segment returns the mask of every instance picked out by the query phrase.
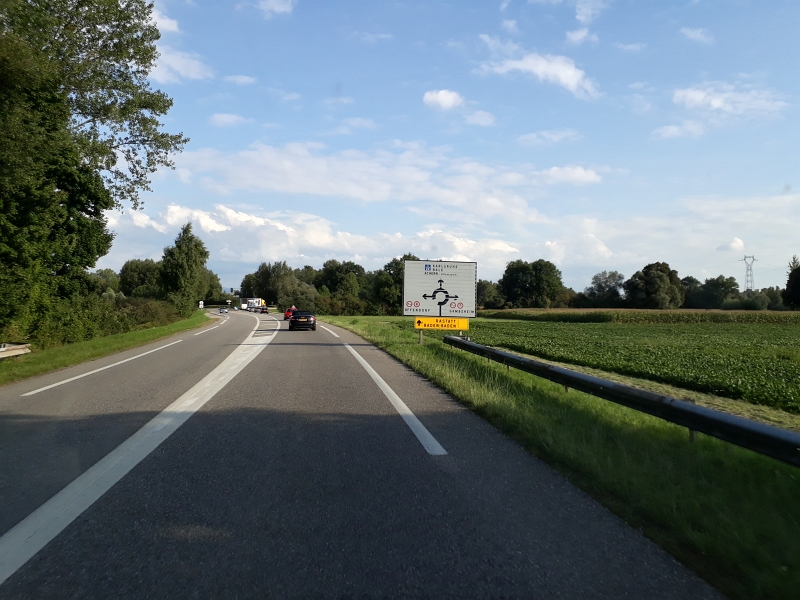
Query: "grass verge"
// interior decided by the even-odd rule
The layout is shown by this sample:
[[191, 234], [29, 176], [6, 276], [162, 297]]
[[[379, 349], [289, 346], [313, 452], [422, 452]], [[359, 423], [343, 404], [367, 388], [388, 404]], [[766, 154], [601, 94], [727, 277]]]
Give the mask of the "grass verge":
[[27, 378], [61, 369], [132, 348], [190, 329], [200, 327], [208, 322], [209, 318], [204, 311], [198, 310], [189, 318], [164, 326], [102, 337], [34, 352], [0, 361], [0, 386]]
[[430, 337], [420, 346], [415, 332], [407, 328], [407, 319], [380, 317], [325, 317], [326, 321], [347, 328], [391, 354], [471, 408], [563, 474], [731, 598], [794, 598], [800, 584], [800, 470], [700, 434], [695, 443], [689, 443], [686, 429], [579, 392], [566, 392], [558, 385], [451, 348]]

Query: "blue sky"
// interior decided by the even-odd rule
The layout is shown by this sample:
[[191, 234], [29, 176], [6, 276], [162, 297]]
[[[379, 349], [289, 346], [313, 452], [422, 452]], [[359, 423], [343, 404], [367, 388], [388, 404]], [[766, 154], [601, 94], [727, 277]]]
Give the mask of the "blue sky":
[[800, 2], [793, 1], [700, 0], [683, 2], [618, 0], [386, 1], [255, 0], [250, 2], [163, 0], [156, 3], [160, 57], [150, 82], [175, 99], [164, 128], [192, 138], [172, 170], [155, 174], [152, 193], [143, 194], [144, 210], [109, 214], [116, 244], [97, 266], [117, 268], [128, 258], [157, 258], [190, 218], [212, 254], [209, 263], [226, 287], [235, 286], [262, 261], [286, 260], [292, 267], [319, 266], [327, 259], [354, 260], [371, 270], [408, 251], [430, 259], [477, 260], [480, 277], [497, 280], [509, 260], [548, 258], [560, 267], [566, 284], [580, 292], [598, 270], [617, 270], [628, 276], [652, 261], [666, 261], [684, 277], [734, 276], [744, 284], [743, 255], [755, 255], [755, 287], [785, 284], [786, 262], [800, 250], [800, 130], [797, 101], [800, 90]]

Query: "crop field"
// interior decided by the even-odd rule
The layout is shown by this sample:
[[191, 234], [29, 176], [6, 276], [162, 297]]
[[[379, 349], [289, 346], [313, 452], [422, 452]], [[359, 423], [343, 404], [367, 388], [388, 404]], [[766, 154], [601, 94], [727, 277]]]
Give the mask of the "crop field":
[[473, 320], [470, 336], [473, 341], [564, 363], [579, 365], [660, 382], [683, 388], [768, 406], [796, 414], [800, 412], [800, 326], [793, 324], [698, 323], [675, 324], [580, 323]]

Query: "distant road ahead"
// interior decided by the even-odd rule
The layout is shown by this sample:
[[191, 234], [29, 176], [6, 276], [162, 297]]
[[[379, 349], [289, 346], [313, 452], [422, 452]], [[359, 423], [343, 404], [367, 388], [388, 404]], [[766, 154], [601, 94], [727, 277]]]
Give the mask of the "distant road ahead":
[[[314, 332], [288, 332], [280, 316], [231, 313], [223, 325], [187, 333], [106, 359], [0, 389], [0, 573], [31, 540], [47, 537], [41, 525], [63, 519], [53, 501], [71, 494], [76, 507], [97, 489], [83, 480], [103, 467], [98, 486], [129, 462], [134, 466], [0, 586], [1, 598], [84, 597], [330, 597], [353, 596], [572, 598], [718, 598], [717, 593], [670, 557], [478, 417], [380, 351], [350, 333], [329, 325]], [[155, 352], [27, 397], [21, 395], [157, 348]]]

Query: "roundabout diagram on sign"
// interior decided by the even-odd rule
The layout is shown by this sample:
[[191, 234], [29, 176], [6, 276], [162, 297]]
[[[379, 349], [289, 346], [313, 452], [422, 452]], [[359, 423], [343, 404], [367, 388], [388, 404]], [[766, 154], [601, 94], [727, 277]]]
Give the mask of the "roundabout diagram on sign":
[[[426, 294], [422, 294], [424, 299], [430, 299], [437, 300], [437, 294], [443, 294], [442, 300], [438, 302], [439, 310], [439, 316], [442, 316], [442, 306], [446, 305], [449, 300], [454, 299], [458, 299], [458, 295], [453, 296], [449, 295], [448, 291], [443, 288], [444, 280], [438, 280], [439, 287], [433, 291], [430, 295]], [[451, 302], [450, 307], [455, 308], [456, 304]]]

